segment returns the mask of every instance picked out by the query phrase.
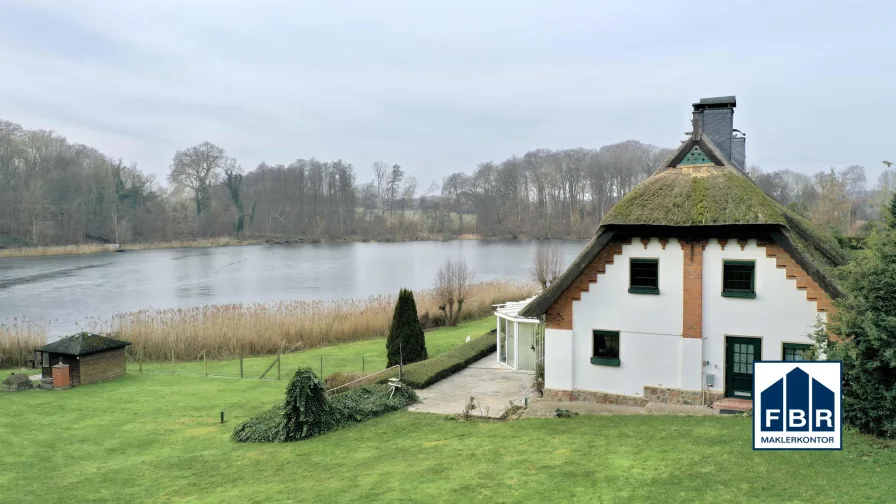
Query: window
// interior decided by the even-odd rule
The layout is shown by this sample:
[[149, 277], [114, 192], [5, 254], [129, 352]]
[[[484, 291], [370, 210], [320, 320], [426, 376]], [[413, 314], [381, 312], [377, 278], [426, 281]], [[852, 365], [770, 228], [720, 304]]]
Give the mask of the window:
[[659, 294], [658, 283], [658, 259], [650, 259], [632, 258], [630, 261], [630, 285], [629, 292], [639, 294]]
[[808, 353], [811, 349], [812, 345], [805, 344], [783, 343], [783, 361], [804, 361], [809, 360]]
[[723, 286], [722, 295], [728, 297], [755, 298], [755, 262], [751, 261], [724, 261], [723, 266]]
[[591, 363], [596, 365], [615, 366], [620, 366], [620, 360], [619, 331], [614, 331], [593, 330], [593, 355], [591, 359]]

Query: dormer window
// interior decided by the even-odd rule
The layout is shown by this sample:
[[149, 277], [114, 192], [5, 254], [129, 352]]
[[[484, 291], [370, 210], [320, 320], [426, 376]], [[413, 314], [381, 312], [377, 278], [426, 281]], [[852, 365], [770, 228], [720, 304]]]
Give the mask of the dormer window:
[[658, 259], [646, 258], [632, 258], [630, 261], [630, 285], [629, 292], [635, 294], [659, 294], [658, 281]]

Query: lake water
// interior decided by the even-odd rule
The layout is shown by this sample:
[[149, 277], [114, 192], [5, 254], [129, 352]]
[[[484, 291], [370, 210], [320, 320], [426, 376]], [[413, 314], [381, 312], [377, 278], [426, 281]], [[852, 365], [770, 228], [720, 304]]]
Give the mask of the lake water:
[[[48, 325], [51, 339], [78, 331], [78, 323], [94, 319], [106, 320], [114, 313], [150, 308], [178, 308], [210, 304], [267, 302], [367, 297], [376, 294], [396, 293], [400, 288], [423, 289], [431, 287], [435, 273], [447, 258], [465, 259], [480, 280], [503, 278], [521, 280], [528, 279], [537, 241], [471, 241], [272, 245], [198, 249], [166, 249], [76, 256], [0, 259], [0, 323], [10, 324], [24, 317], [41, 320]], [[556, 241], [565, 267], [582, 251], [585, 241]]]

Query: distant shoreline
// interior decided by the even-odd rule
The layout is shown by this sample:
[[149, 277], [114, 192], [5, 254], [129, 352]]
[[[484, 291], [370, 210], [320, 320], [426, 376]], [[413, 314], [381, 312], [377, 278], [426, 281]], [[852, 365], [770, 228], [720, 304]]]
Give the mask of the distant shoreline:
[[[145, 250], [180, 248], [211, 248], [256, 245], [279, 245], [309, 243], [393, 243], [429, 241], [450, 241], [465, 240], [486, 241], [509, 240], [540, 240], [549, 238], [508, 235], [485, 237], [479, 234], [465, 233], [457, 235], [423, 235], [407, 237], [387, 237], [375, 239], [352, 237], [334, 239], [326, 238], [299, 237], [279, 239], [275, 238], [253, 238], [239, 239], [231, 237], [224, 237], [190, 240], [182, 240], [162, 242], [132, 243], [119, 244], [92, 243], [69, 245], [0, 248], [0, 259], [9, 258], [45, 257]], [[587, 238], [566, 237], [549, 239], [575, 241]]]

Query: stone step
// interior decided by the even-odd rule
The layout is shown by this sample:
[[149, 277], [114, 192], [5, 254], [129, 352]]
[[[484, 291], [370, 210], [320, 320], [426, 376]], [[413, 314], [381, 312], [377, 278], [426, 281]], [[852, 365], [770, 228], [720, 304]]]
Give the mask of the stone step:
[[753, 407], [753, 402], [749, 400], [733, 398], [726, 398], [714, 402], [711, 407], [721, 413], [742, 413], [751, 410]]

